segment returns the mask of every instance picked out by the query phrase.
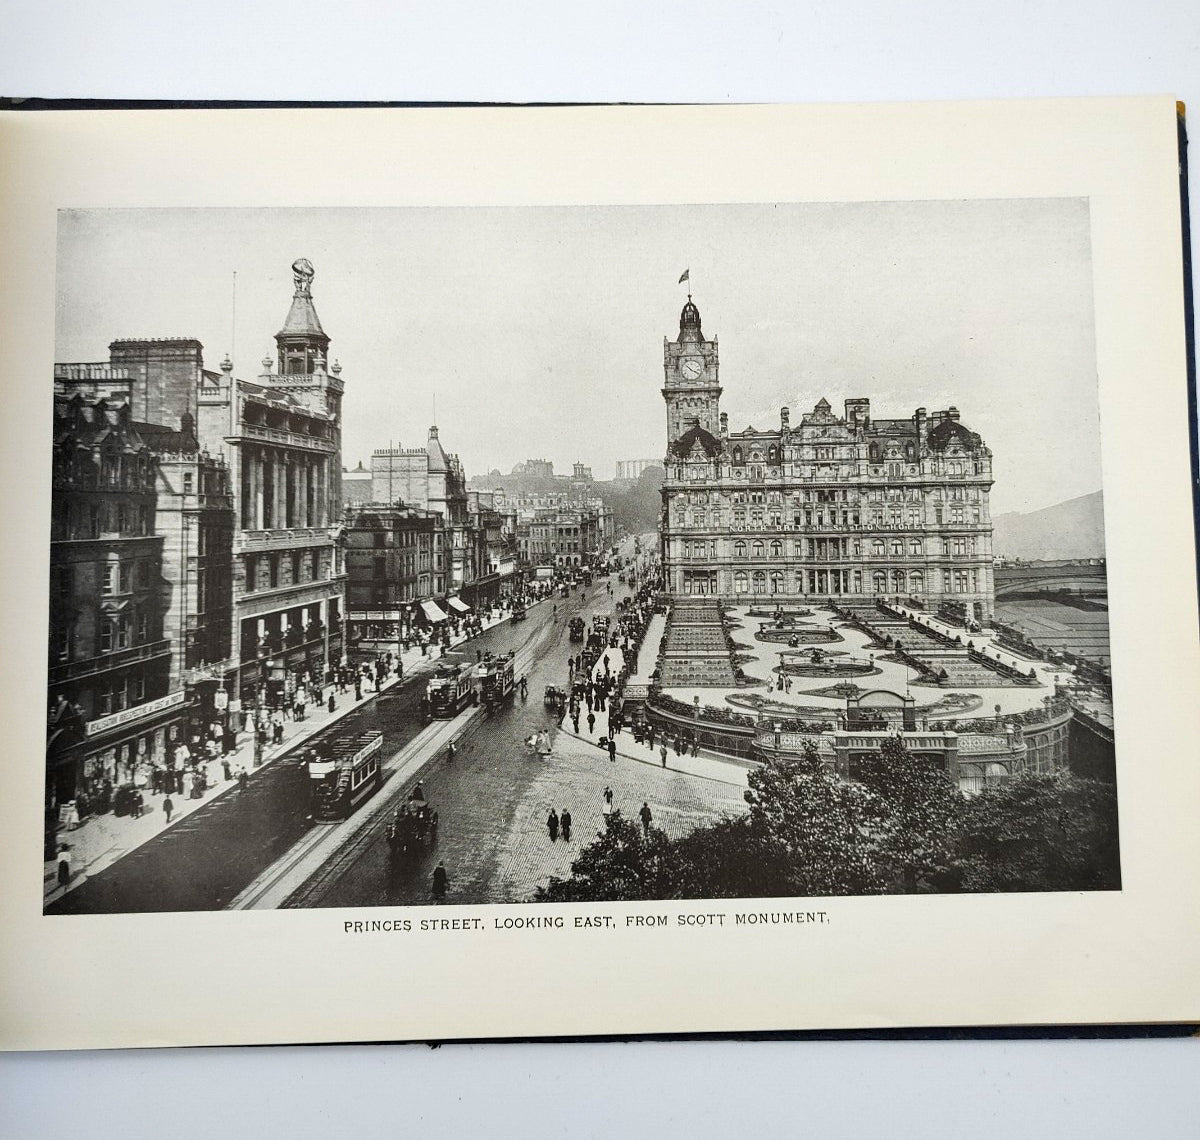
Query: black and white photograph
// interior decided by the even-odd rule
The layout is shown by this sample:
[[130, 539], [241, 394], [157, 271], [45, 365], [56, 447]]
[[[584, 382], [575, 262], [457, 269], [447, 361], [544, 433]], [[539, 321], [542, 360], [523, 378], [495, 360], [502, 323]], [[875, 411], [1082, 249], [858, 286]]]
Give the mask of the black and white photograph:
[[562, 922], [562, 903], [754, 898], [747, 924], [822, 924], [827, 897], [1121, 891], [1122, 879], [1108, 585], [1090, 201], [1085, 197], [396, 208], [77, 208], [58, 211], [43, 884], [46, 915], [545, 903], [494, 921], [531, 929]]

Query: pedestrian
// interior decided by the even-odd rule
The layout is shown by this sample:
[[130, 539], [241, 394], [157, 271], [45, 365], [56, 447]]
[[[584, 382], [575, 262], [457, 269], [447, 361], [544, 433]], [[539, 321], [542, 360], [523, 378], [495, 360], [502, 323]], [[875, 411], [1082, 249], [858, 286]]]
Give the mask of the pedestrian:
[[240, 766], [238, 772], [238, 783], [240, 793], [244, 793], [248, 787], [248, 774], [244, 766]]
[[141, 790], [135, 788], [132, 799], [132, 808], [131, 815], [135, 818], [140, 818], [143, 813], [143, 796]]
[[448, 763], [452, 763], [456, 754], [456, 743], [453, 739], [448, 742], [447, 757]]
[[569, 843], [571, 837], [572, 817], [569, 810], [564, 809], [560, 819], [563, 841]]
[[553, 843], [557, 841], [560, 823], [559, 818], [555, 810], [552, 807], [550, 813], [547, 819], [547, 826], [551, 842]]
[[589, 708], [587, 719], [588, 728], [590, 736], [594, 734], [595, 719], [596, 720], [594, 712]]
[[610, 786], [606, 785], [603, 793], [603, 797], [607, 808], [611, 811], [613, 800], [613, 792]]
[[224, 778], [227, 782], [232, 778], [230, 762], [226, 756], [221, 760]]
[[648, 741], [650, 749], [653, 750], [655, 745], [656, 729], [654, 724], [650, 723], [648, 726]]
[[57, 858], [57, 879], [59, 886], [65, 888], [70, 880], [72, 872], [72, 859], [69, 845], [64, 844], [59, 847]]
[[327, 707], [330, 714], [334, 712], [336, 707], [334, 693], [331, 688], [328, 698]]
[[168, 794], [164, 799], [162, 806], [166, 823], [170, 824], [172, 814], [174, 810], [174, 805], [172, 800]]
[[660, 751], [661, 766], [666, 769], [667, 753], [667, 745], [665, 739], [664, 739], [660, 746], [659, 753]]
[[433, 872], [432, 883], [432, 894], [435, 900], [441, 901], [446, 895], [448, 884], [448, 876], [443, 862], [439, 861]]
[[652, 813], [648, 806], [648, 802], [644, 801], [642, 807], [639, 812], [639, 816], [642, 822], [644, 834], [648, 839], [652, 817]]
[[355, 672], [354, 681], [354, 695], [356, 701], [362, 701], [362, 684], [361, 675]]
[[578, 707], [576, 706], [572, 714], [573, 731], [578, 735], [579, 731], [580, 715]]
[[610, 762], [615, 762], [616, 750], [616, 745], [615, 740], [611, 737], [609, 737], [607, 743]]
[[691, 745], [691, 754], [694, 758], [698, 756], [698, 738], [693, 734]]

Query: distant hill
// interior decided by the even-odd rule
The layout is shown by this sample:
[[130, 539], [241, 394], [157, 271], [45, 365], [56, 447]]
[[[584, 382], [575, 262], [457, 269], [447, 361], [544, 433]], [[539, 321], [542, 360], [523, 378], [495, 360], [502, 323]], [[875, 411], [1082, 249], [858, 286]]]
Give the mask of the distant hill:
[[1029, 559], [1097, 558], [1105, 556], [1103, 513], [1103, 491], [1098, 491], [1039, 510], [1027, 513], [1010, 512], [993, 517], [993, 551], [996, 556]]

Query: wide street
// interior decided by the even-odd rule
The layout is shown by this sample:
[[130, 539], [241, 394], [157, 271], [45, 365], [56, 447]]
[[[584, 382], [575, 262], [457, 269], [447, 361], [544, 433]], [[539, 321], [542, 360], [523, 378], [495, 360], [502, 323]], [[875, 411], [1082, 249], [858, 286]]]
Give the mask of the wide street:
[[[341, 735], [374, 728], [384, 733], [385, 786], [344, 824], [314, 824], [307, 818], [308, 793], [302, 746], [253, 774], [245, 793], [233, 788], [110, 865], [46, 908], [48, 913], [206, 910], [234, 907], [378, 905], [428, 902], [431, 869], [440, 858], [449, 869], [451, 902], [518, 901], [551, 873], [565, 875], [581, 844], [591, 839], [600, 825], [601, 793], [606, 782], [614, 788], [614, 805], [632, 816], [648, 797], [659, 824], [677, 832], [739, 807], [744, 780], [735, 768], [727, 781], [658, 769], [650, 757], [610, 764], [600, 749], [556, 728], [542, 703], [545, 685], [565, 683], [567, 657], [578, 650], [566, 633], [570, 617], [613, 610], [606, 583], [610, 580], [618, 598], [624, 590], [614, 577], [531, 607], [524, 623], [502, 622], [448, 654], [446, 660], [474, 660], [477, 652], [516, 652], [516, 673], [528, 676], [528, 693], [490, 715], [473, 708], [451, 721], [422, 722], [417, 706], [428, 676], [424, 670], [362, 703], [327, 731]], [[440, 817], [439, 842], [425, 857], [401, 867], [392, 866], [385, 837], [386, 824], [418, 778]], [[551, 805], [570, 809], [577, 822], [571, 844], [549, 844], [544, 823]], [[554, 754], [546, 760], [531, 753], [524, 742], [537, 728], [553, 727]], [[448, 763], [446, 742], [456, 739], [456, 757]], [[626, 733], [619, 740], [626, 752], [634, 747]]]

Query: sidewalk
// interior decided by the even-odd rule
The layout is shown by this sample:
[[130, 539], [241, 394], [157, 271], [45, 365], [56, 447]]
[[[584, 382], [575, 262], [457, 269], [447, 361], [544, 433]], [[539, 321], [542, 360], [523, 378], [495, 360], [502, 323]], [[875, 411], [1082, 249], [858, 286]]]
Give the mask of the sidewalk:
[[[65, 889], [57, 883], [57, 860], [44, 862], [43, 903], [50, 903], [131, 852], [237, 786], [236, 778], [211, 785], [199, 799], [188, 799], [185, 793], [170, 796], [175, 807], [168, 825], [162, 806], [165, 794], [151, 794], [144, 789], [143, 814], [138, 818], [108, 814], [88, 816], [75, 830], [58, 832], [59, 842], [70, 846], [72, 876]], [[335, 711], [330, 713], [325, 704], [313, 706], [303, 722], [285, 721], [282, 744], [264, 748], [260, 768], [253, 768], [253, 733], [238, 732], [239, 745], [226, 757], [233, 771], [244, 765], [250, 777], [374, 697], [418, 673], [430, 670], [444, 659], [431, 653], [423, 656], [418, 646], [401, 654], [403, 677], [389, 676], [377, 690], [364, 690], [362, 701], [355, 701], [352, 690], [343, 694], [334, 689]], [[507, 616], [483, 621], [484, 631], [508, 620]], [[463, 644], [467, 639], [462, 635], [451, 640], [451, 648]]]
[[[747, 787], [747, 773], [757, 764], [700, 750], [697, 755], [677, 755], [669, 745], [664, 769], [660, 752], [661, 736], [656, 736], [654, 748], [647, 743], [638, 744], [629, 730], [615, 733], [616, 756], [625, 760], [648, 765], [659, 770], [673, 771], [697, 777]], [[608, 756], [595, 742], [608, 736], [610, 704], [606, 703], [604, 711], [597, 711], [594, 731], [589, 735], [585, 728], [586, 704], [581, 709], [581, 733], [565, 726], [572, 723], [568, 715], [558, 733], [577, 742], [588, 755]], [[615, 675], [620, 673], [624, 663], [623, 652], [618, 648], [605, 649], [611, 671]], [[603, 676], [603, 653], [592, 671], [593, 678]]]

